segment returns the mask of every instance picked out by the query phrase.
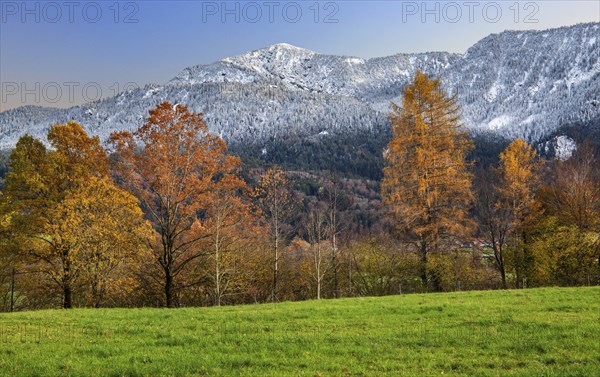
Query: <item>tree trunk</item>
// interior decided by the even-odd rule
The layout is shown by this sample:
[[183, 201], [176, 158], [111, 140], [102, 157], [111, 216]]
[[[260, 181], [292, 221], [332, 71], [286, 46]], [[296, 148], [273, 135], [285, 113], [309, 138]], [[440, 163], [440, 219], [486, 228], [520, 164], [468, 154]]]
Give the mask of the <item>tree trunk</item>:
[[167, 308], [172, 308], [174, 307], [173, 302], [173, 296], [172, 292], [173, 284], [173, 278], [168, 268], [165, 268], [165, 294], [166, 304]]
[[15, 280], [15, 276], [16, 272], [14, 268], [12, 269], [11, 278], [11, 283], [10, 302], [10, 312], [13, 312], [14, 310], [14, 300]]
[[68, 309], [72, 308], [72, 298], [71, 275], [71, 267], [67, 249], [63, 253], [63, 280], [62, 278], [63, 286], [63, 308]]
[[514, 250], [515, 270], [515, 274], [516, 278], [515, 287], [518, 289], [522, 288], [521, 287], [521, 273], [520, 262], [519, 247], [518, 236], [518, 232], [515, 231], [514, 240]]
[[72, 290], [69, 284], [65, 284], [63, 287], [63, 307], [64, 309], [68, 309], [72, 308]]
[[353, 269], [352, 261], [352, 257], [350, 256], [348, 260], [348, 285], [347, 294], [351, 297], [353, 296], [354, 292], [353, 286], [354, 288], [353, 282], [352, 267]]
[[215, 250], [216, 254], [215, 255], [216, 264], [215, 262], [215, 289], [216, 303], [215, 301], [216, 306], [220, 306], [221, 304], [221, 297], [220, 274], [220, 261], [219, 259], [220, 257], [218, 241], [219, 243], [219, 236], [217, 231], [217, 238]]
[[173, 256], [173, 251], [174, 243], [172, 234], [169, 229], [165, 230], [165, 235], [163, 235], [163, 245], [162, 243], [163, 250], [163, 254], [161, 257], [160, 261], [165, 273], [164, 289], [165, 297], [165, 304], [167, 308], [171, 308], [175, 307], [174, 302], [174, 284], [173, 267], [174, 263]]
[[92, 284], [92, 292], [93, 302], [94, 308], [100, 308], [100, 296], [99, 289], [97, 281], [94, 281]]
[[275, 244], [274, 267], [273, 281], [272, 294], [272, 302], [276, 302], [277, 300], [277, 295], [278, 275], [278, 261], [279, 255], [278, 251], [279, 243], [279, 226], [278, 221], [279, 220], [275, 219]]
[[221, 303], [221, 296], [220, 275], [219, 277], [220, 271], [218, 257], [218, 250], [217, 253], [216, 271], [215, 290], [215, 305], [220, 307]]
[[320, 300], [321, 298], [321, 283], [320, 278], [318, 278], [317, 283], [317, 300]]
[[95, 266], [94, 272], [92, 275], [93, 277], [91, 286], [92, 290], [92, 297], [94, 308], [100, 308], [101, 297], [100, 288], [100, 278], [98, 272], [100, 268], [99, 265], [99, 258], [100, 258], [97, 254], [95, 257]]
[[334, 294], [335, 298], [339, 298], [340, 296], [339, 282], [338, 271], [338, 258], [337, 254], [338, 252], [337, 245], [337, 241], [335, 233], [334, 232], [333, 239], [333, 255], [332, 260], [334, 272]]
[[499, 272], [500, 272], [502, 284], [502, 289], [507, 289], [506, 276], [505, 266], [504, 262], [502, 246], [497, 243], [493, 240], [493, 247], [496, 264], [497, 267]]
[[420, 275], [422, 282], [422, 286], [426, 289], [428, 286], [428, 277], [427, 264], [428, 260], [427, 251], [427, 245], [424, 241], [421, 245], [420, 249], [421, 257], [421, 270]]
[[277, 300], [277, 296], [278, 276], [278, 251], [276, 246], [275, 251], [274, 272], [273, 277], [272, 298], [272, 302], [276, 302]]
[[527, 258], [528, 252], [528, 235], [526, 230], [522, 230], [521, 234], [522, 238], [521, 246], [520, 251], [521, 260], [520, 267], [520, 274], [521, 278], [520, 281], [520, 285], [522, 289], [527, 289], [528, 266], [528, 262]]
[[318, 257], [317, 261], [317, 265], [316, 269], [317, 273], [317, 300], [320, 300], [321, 296], [321, 254], [320, 245], [318, 245], [317, 250], [317, 257]]

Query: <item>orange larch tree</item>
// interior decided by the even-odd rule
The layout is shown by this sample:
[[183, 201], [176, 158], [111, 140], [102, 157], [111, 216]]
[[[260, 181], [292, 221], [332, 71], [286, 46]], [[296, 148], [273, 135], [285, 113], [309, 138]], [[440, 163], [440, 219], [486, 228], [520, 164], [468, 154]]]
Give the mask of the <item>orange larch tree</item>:
[[428, 286], [428, 255], [432, 252], [440, 251], [444, 241], [458, 240], [469, 234], [473, 225], [468, 216], [469, 208], [474, 197], [472, 190], [472, 175], [469, 171], [469, 164], [466, 159], [467, 154], [472, 148], [472, 144], [461, 124], [456, 96], [449, 97], [443, 92], [440, 79], [431, 80], [423, 72], [417, 72], [413, 81], [405, 90], [402, 108], [392, 103], [391, 119], [393, 136], [384, 155], [385, 160], [384, 177], [382, 184], [382, 194], [385, 202], [391, 210], [398, 233], [409, 242], [415, 245], [421, 258], [421, 279], [424, 286]]

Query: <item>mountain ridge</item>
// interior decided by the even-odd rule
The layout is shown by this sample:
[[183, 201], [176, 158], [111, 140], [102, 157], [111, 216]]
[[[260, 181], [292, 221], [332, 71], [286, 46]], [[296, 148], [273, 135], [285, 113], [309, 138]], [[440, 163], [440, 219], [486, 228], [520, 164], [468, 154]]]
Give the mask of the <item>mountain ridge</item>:
[[25, 131], [43, 140], [49, 127], [54, 123], [75, 120], [83, 124], [90, 133], [99, 135], [104, 141], [113, 130], [134, 130], [144, 121], [147, 111], [163, 100], [185, 103], [192, 111], [202, 111], [211, 131], [222, 135], [228, 143], [254, 146], [261, 156], [265, 146], [276, 139], [316, 139], [361, 131], [382, 133], [389, 125], [387, 117], [390, 100], [400, 104], [402, 91], [418, 70], [440, 78], [448, 94], [458, 94], [463, 111], [463, 121], [472, 134], [501, 139], [521, 137], [537, 144], [557, 133], [564, 125], [577, 123], [584, 127], [600, 118], [600, 42], [599, 23], [587, 23], [539, 31], [512, 30], [488, 35], [461, 54], [444, 52], [404, 53], [365, 59], [359, 57], [322, 54], [285, 43], [280, 43], [222, 59], [213, 63], [186, 67], [165, 84], [151, 84], [94, 102], [65, 109], [26, 106], [0, 113], [0, 148], [11, 148]]

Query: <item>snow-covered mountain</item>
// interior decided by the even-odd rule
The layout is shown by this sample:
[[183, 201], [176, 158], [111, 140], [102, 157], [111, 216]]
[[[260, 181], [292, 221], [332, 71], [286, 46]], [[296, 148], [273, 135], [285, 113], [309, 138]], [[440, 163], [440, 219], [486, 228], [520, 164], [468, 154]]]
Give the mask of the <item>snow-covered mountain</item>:
[[133, 130], [143, 123], [149, 109], [164, 100], [186, 104], [191, 110], [204, 112], [209, 128], [232, 144], [258, 146], [282, 138], [312, 139], [368, 130], [375, 132], [385, 129], [390, 100], [399, 103], [402, 91], [418, 69], [432, 76], [440, 76], [447, 92], [457, 94], [463, 109], [463, 122], [474, 133], [509, 139], [520, 137], [536, 143], [560, 131], [562, 126], [577, 123], [584, 127], [600, 120], [600, 24], [593, 23], [542, 31], [510, 31], [491, 35], [478, 42], [463, 55], [440, 52], [398, 55], [369, 59], [326, 55], [285, 44], [279, 44], [222, 60], [213, 64], [188, 67], [164, 85], [153, 84], [109, 98], [64, 110], [27, 106], [0, 113], [0, 148], [11, 147], [26, 132], [43, 139], [51, 124], [73, 120], [80, 122], [92, 133], [104, 138], [116, 130]]
[[433, 76], [438, 76], [446, 69], [460, 59], [460, 55], [444, 53], [408, 54], [400, 54], [384, 58], [364, 59], [353, 57], [324, 55], [286, 44], [277, 44], [266, 48], [223, 60], [218, 63], [187, 68], [167, 85], [177, 85], [225, 82], [252, 83], [268, 83], [291, 90], [297, 90], [356, 98], [369, 103], [375, 103], [379, 101], [388, 102], [412, 77], [417, 69], [427, 72]]

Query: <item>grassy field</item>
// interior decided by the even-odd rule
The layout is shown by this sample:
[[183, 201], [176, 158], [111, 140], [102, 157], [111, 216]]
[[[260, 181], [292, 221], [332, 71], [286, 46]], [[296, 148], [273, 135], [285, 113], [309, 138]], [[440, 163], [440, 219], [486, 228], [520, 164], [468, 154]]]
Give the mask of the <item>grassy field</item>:
[[446, 375], [485, 376], [600, 376], [600, 287], [588, 288], [554, 288], [513, 291], [484, 291], [333, 300], [232, 307], [179, 309], [82, 309], [67, 311], [61, 310], [0, 314], [0, 374], [22, 376], [153, 376], [157, 375], [180, 376], [188, 375], [301, 376], [434, 376]]

